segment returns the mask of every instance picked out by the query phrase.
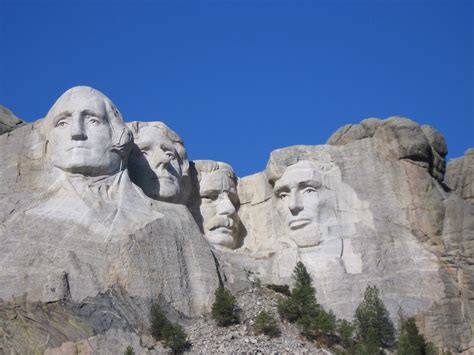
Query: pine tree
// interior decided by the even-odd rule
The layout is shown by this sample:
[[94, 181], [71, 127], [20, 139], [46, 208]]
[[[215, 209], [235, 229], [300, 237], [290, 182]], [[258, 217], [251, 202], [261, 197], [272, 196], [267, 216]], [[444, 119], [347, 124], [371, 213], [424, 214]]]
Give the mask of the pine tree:
[[225, 327], [239, 322], [239, 317], [237, 311], [237, 303], [235, 298], [228, 289], [222, 287], [218, 287], [215, 292], [215, 301], [212, 307], [212, 317], [217, 321], [217, 325]]
[[354, 322], [359, 336], [360, 336], [363, 342], [366, 341], [375, 342], [379, 346], [386, 348], [390, 348], [393, 344], [395, 339], [394, 335], [395, 330], [388, 311], [379, 296], [379, 291], [376, 286], [368, 286], [366, 289], [363, 300], [356, 310]]
[[126, 349], [126, 352], [125, 350], [124, 355], [135, 355], [135, 353], [132, 347], [130, 346], [129, 345]]
[[288, 299], [280, 301], [278, 305], [278, 311], [281, 318], [291, 322], [296, 322], [302, 335], [309, 339], [315, 339], [324, 333], [332, 333], [335, 328], [335, 315], [331, 312], [327, 312], [317, 303], [316, 296], [316, 291], [312, 284], [312, 280], [303, 263], [298, 261], [293, 273], [293, 277], [295, 280], [295, 286]]
[[150, 328], [151, 334], [155, 340], [162, 340], [163, 336], [163, 331], [166, 327], [170, 325], [170, 323], [166, 317], [163, 313], [159, 304], [156, 303], [152, 305], [151, 310], [151, 326]]
[[295, 284], [295, 288], [301, 288], [306, 286], [311, 287], [314, 291], [314, 288], [312, 288], [312, 279], [305, 266], [302, 262], [297, 262], [297, 263], [293, 272], [293, 277], [296, 281]]
[[337, 329], [341, 341], [341, 345], [345, 348], [348, 349], [352, 348], [354, 344], [353, 337], [354, 328], [352, 324], [348, 321], [344, 319], [340, 320], [338, 320]]
[[425, 355], [427, 346], [426, 342], [423, 336], [419, 332], [414, 317], [409, 318], [405, 319], [402, 318], [401, 323], [401, 328], [399, 340], [397, 346], [397, 355]]
[[[291, 293], [290, 297], [286, 300], [281, 301], [278, 305], [278, 310], [281, 317], [291, 322], [295, 322], [303, 317], [310, 318], [316, 317], [320, 307], [317, 303], [315, 294], [317, 294], [313, 286], [312, 288], [312, 280], [303, 263], [302, 262], [298, 262], [293, 272], [293, 277], [295, 280], [295, 286]], [[308, 320], [302, 320], [301, 323], [308, 323]]]
[[257, 334], [264, 334], [270, 337], [275, 337], [280, 335], [280, 331], [277, 323], [275, 319], [271, 313], [265, 311], [261, 311], [257, 316], [255, 322], [254, 329]]
[[[176, 354], [183, 352], [190, 345], [187, 340], [187, 336], [182, 327], [178, 324], [174, 324], [168, 320], [164, 313], [163, 313], [159, 304], [155, 303], [151, 308], [150, 332], [154, 339], [157, 340], [162, 341], [163, 346], [171, 349]], [[134, 354], [132, 348], [128, 346], [127, 351], [132, 350], [132, 353], [125, 353], [128, 355]]]
[[168, 324], [163, 330], [162, 334], [163, 340], [162, 345], [166, 348], [170, 348], [174, 354], [180, 354], [190, 346], [189, 342], [187, 340], [187, 335], [181, 325], [177, 324]]
[[362, 341], [355, 346], [355, 355], [382, 355], [385, 353], [380, 349], [379, 340], [379, 336], [377, 332], [373, 327], [369, 327], [367, 331], [366, 337], [362, 339]]

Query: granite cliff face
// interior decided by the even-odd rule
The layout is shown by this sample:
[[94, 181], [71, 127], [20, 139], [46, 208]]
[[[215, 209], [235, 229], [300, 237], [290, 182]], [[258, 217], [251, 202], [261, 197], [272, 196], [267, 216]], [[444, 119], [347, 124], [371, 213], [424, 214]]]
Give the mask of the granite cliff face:
[[[446, 145], [442, 136], [431, 127], [419, 125], [405, 118], [394, 117], [386, 120], [367, 119], [360, 124], [343, 127], [330, 138], [327, 145], [290, 147], [273, 151], [265, 171], [239, 180], [240, 209], [239, 214], [247, 232], [243, 249], [254, 256], [247, 267], [256, 259], [268, 261], [267, 265], [260, 263], [259, 277], [266, 282], [289, 283], [293, 266], [299, 260], [303, 261], [312, 274], [320, 302], [341, 317], [351, 319], [367, 285], [376, 285], [382, 292], [383, 299], [394, 320], [400, 308], [408, 314], [416, 316], [423, 333], [438, 344], [457, 352], [472, 352], [473, 292], [474, 211], [471, 204], [461, 198], [444, 184]], [[466, 166], [458, 176], [464, 181], [471, 179]], [[235, 261], [228, 269], [235, 269]]]
[[60, 353], [91, 352], [123, 352], [128, 344], [144, 353], [157, 352], [147, 332], [150, 304], [159, 302], [170, 317], [192, 324], [193, 318], [208, 313], [219, 280], [236, 292], [247, 288], [258, 279], [264, 283], [291, 284], [291, 273], [297, 261], [303, 261], [313, 277], [319, 302], [342, 318], [351, 319], [367, 285], [377, 285], [395, 323], [399, 309], [415, 317], [422, 332], [438, 346], [459, 353], [473, 352], [474, 282], [474, 248], [473, 161], [471, 151], [446, 165], [447, 146], [442, 135], [430, 126], [421, 126], [406, 118], [370, 119], [338, 129], [325, 145], [289, 147], [273, 151], [264, 172], [238, 179], [227, 163], [207, 161], [188, 162], [182, 139], [162, 122], [124, 124], [121, 114], [108, 98], [92, 88], [76, 87], [62, 95], [43, 119], [0, 136], [0, 148], [5, 157], [0, 162], [0, 320], [4, 351]]
[[[133, 143], [132, 136], [114, 105], [102, 94], [90, 88], [80, 87], [70, 90], [60, 97], [45, 119], [26, 125], [0, 137], [0, 146], [3, 152], [9, 152], [1, 162], [0, 175], [1, 186], [0, 243], [1, 266], [0, 271], [0, 298], [10, 303], [21, 297], [27, 303], [62, 303], [59, 311], [64, 319], [80, 316], [84, 319], [80, 334], [105, 334], [113, 328], [135, 333], [147, 330], [149, 310], [152, 302], [159, 302], [174, 317], [195, 317], [208, 312], [212, 303], [212, 295], [218, 284], [218, 276], [211, 250], [185, 206], [150, 199], [130, 179], [127, 167], [128, 154]], [[13, 349], [21, 353], [61, 346], [56, 341], [58, 337], [33, 345], [16, 341], [19, 334], [6, 335], [5, 350]], [[63, 341], [78, 340], [78, 332], [70, 331]], [[50, 325], [57, 334], [65, 325], [60, 322]], [[43, 335], [32, 321], [30, 326]], [[108, 312], [114, 315], [105, 317]]]

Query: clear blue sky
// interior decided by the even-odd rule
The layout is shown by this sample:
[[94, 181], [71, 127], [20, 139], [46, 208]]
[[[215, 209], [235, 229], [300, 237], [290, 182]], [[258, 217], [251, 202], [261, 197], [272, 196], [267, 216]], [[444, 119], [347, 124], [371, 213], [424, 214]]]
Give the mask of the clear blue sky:
[[241, 177], [264, 169], [271, 150], [297, 144], [323, 144], [336, 129], [347, 123], [356, 123], [365, 118], [403, 115], [423, 124], [433, 124], [447, 139], [450, 158], [460, 156], [468, 147], [474, 147], [474, 60], [473, 56], [474, 8], [471, 0], [423, 1], [414, 0], [332, 1], [264, 0], [164, 1], [104, 1], [0, 0], [0, 102], [28, 122], [43, 117], [59, 95], [74, 85], [90, 85], [103, 92], [115, 102], [127, 120], [162, 120], [182, 136], [192, 159], [212, 159], [229, 162]]

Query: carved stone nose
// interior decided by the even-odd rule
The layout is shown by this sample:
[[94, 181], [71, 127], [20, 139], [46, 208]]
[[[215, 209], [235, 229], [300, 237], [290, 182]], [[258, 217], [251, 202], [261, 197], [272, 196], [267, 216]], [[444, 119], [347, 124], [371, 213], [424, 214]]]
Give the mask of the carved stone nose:
[[83, 122], [79, 117], [73, 117], [72, 121], [71, 130], [71, 139], [74, 140], [86, 140], [87, 136]]
[[163, 151], [162, 150], [158, 150], [154, 155], [153, 157], [154, 163], [154, 167], [156, 168], [161, 167], [166, 169], [170, 162], [170, 157]]
[[227, 193], [223, 193], [221, 198], [218, 204], [217, 212], [221, 215], [230, 215], [236, 212], [235, 206], [234, 206]]
[[290, 194], [288, 207], [291, 213], [294, 215], [298, 214], [300, 211], [304, 209], [299, 193], [295, 193], [293, 192]]

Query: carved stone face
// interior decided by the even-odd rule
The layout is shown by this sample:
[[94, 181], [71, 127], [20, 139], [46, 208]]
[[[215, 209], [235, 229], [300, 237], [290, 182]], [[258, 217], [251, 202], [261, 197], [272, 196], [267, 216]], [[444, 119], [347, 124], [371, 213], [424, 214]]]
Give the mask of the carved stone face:
[[274, 193], [278, 200], [277, 205], [279, 213], [286, 226], [289, 237], [294, 240], [299, 247], [311, 247], [319, 244], [321, 240], [321, 235], [318, 228], [318, 217], [321, 211], [319, 192], [323, 188], [321, 175], [310, 161], [301, 161], [287, 168], [281, 178], [275, 182]]
[[130, 161], [134, 180], [143, 190], [147, 195], [155, 199], [164, 201], [173, 202], [178, 199], [180, 192], [180, 187], [182, 176], [182, 167], [175, 147], [173, 143], [159, 128], [151, 126], [145, 126], [140, 129], [140, 133], [135, 142], [138, 148], [133, 151]]
[[62, 96], [55, 104], [47, 117], [47, 124], [51, 125], [49, 129], [49, 147], [51, 151], [51, 161], [54, 166], [68, 172], [91, 176], [111, 175], [120, 170], [121, 158], [119, 154], [112, 149], [112, 133], [110, 124], [108, 120], [104, 98], [97, 93], [86, 89], [79, 88], [71, 93]]
[[203, 218], [204, 233], [206, 238], [211, 244], [231, 248], [235, 248], [237, 230], [236, 213], [236, 206], [238, 206], [238, 197], [234, 181], [223, 171], [216, 170], [211, 172], [203, 172], [200, 184], [200, 192], [201, 200], [200, 211]]

